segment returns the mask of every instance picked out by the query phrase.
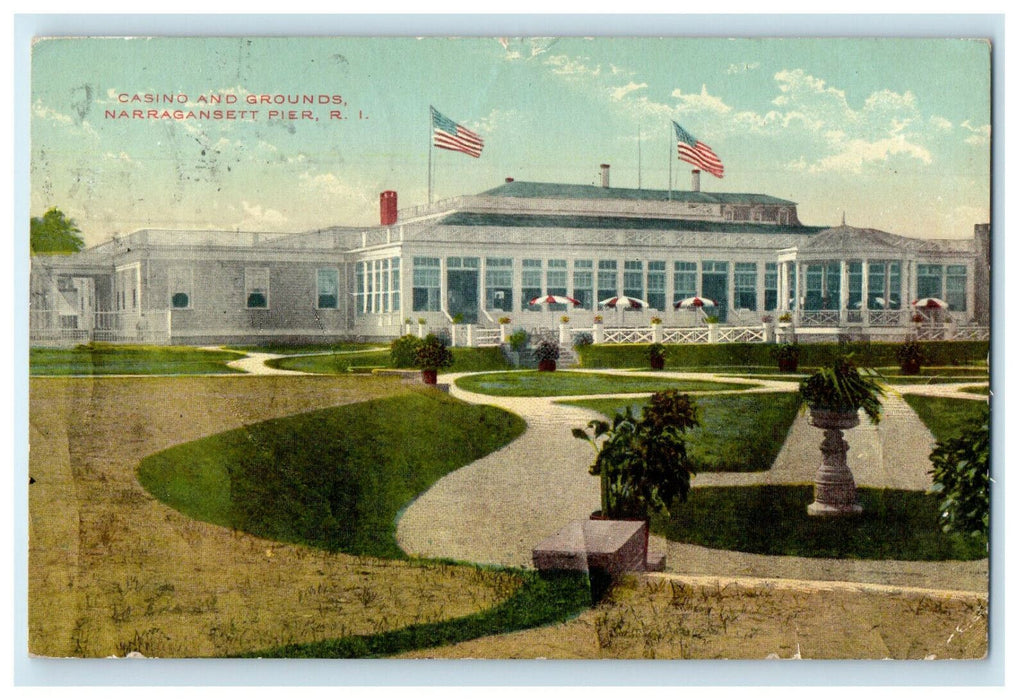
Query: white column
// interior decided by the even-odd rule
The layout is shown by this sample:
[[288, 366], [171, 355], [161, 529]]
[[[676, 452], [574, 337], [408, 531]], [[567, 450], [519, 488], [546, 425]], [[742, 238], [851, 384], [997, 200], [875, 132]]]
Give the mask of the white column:
[[860, 291], [861, 313], [862, 324], [865, 326], [869, 324], [869, 308], [868, 304], [869, 300], [868, 293], [869, 262], [867, 258], [861, 260], [862, 270], [862, 282]]
[[839, 287], [839, 318], [842, 324], [847, 324], [847, 310], [849, 293], [848, 284], [848, 265], [846, 260], [842, 258], [839, 263], [840, 264]]
[[787, 262], [778, 262], [778, 293], [777, 312], [788, 311], [789, 285], [789, 266]]

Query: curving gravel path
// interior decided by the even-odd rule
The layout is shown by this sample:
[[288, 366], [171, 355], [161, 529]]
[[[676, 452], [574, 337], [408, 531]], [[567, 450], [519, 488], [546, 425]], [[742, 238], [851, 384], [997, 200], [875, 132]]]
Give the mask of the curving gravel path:
[[[521, 398], [485, 396], [462, 390], [450, 384], [451, 395], [466, 401], [494, 405], [521, 415], [529, 424], [524, 434], [508, 446], [444, 477], [401, 513], [397, 525], [397, 541], [408, 554], [502, 565], [531, 566], [531, 548], [571, 520], [585, 518], [600, 505], [598, 478], [586, 473], [595, 456], [591, 446], [570, 436], [570, 427], [582, 427], [599, 415], [587, 410], [555, 403], [568, 397]], [[988, 587], [988, 562], [913, 562], [815, 559], [746, 554], [675, 543], [653, 536], [650, 548], [667, 553], [667, 571], [679, 573], [861, 582], [940, 589], [986, 591]], [[850, 445], [849, 462], [858, 485], [916, 490], [928, 488], [932, 435], [895, 390], [885, 396], [882, 422], [876, 427], [866, 421], [845, 435]], [[772, 483], [810, 483], [821, 458], [819, 447], [823, 433], [809, 425], [807, 414], [798, 415], [770, 471], [753, 473], [703, 473], [694, 478], [693, 487]], [[739, 380], [706, 373], [660, 372], [657, 376], [730, 382]], [[752, 391], [796, 390], [795, 383], [766, 380], [749, 380], [762, 386]], [[982, 398], [937, 386], [928, 387], [931, 394]], [[648, 394], [617, 394], [574, 398], [624, 398]], [[440, 380], [450, 382], [463, 375], [444, 375]], [[613, 374], [645, 375], [639, 372], [607, 371]]]

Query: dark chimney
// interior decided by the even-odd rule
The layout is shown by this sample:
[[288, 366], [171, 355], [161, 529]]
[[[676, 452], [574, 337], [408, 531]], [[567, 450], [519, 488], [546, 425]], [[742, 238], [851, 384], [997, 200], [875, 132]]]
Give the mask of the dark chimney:
[[609, 182], [610, 164], [600, 164], [601, 188], [609, 188]]
[[382, 226], [389, 226], [397, 223], [397, 192], [389, 190], [381, 192], [380, 197], [380, 222]]
[[512, 177], [506, 177], [505, 180], [506, 183], [510, 183], [514, 182], [514, 178]]
[[692, 190], [696, 192], [700, 191], [700, 169], [692, 169]]

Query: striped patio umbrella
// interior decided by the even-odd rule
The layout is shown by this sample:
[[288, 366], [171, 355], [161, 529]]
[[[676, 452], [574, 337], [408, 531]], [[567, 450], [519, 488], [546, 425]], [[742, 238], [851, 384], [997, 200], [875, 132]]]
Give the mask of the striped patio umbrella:
[[912, 307], [923, 309], [946, 309], [950, 306], [948, 303], [939, 298], [927, 297], [928, 298], [918, 299], [912, 302]]
[[614, 296], [599, 302], [599, 306], [619, 310], [648, 308], [649, 304], [643, 300], [626, 296]]
[[573, 298], [565, 296], [552, 295], [548, 295], [534, 298], [529, 301], [529, 305], [560, 304], [565, 304], [575, 306], [580, 306], [581, 302]]
[[674, 308], [678, 309], [689, 308], [700, 308], [708, 306], [717, 306], [716, 302], [710, 299], [697, 296], [682, 299], [674, 302]]

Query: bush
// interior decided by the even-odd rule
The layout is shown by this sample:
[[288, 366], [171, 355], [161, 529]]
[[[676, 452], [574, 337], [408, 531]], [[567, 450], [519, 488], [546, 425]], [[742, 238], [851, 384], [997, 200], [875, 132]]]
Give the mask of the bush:
[[589, 346], [593, 344], [593, 336], [589, 333], [582, 332], [575, 334], [573, 341], [573, 348], [580, 348], [585, 346]]
[[779, 370], [782, 372], [796, 372], [799, 364], [801, 352], [799, 344], [795, 342], [776, 344], [772, 346], [771, 351], [772, 356], [777, 360]]
[[548, 361], [554, 361], [559, 359], [560, 352], [558, 343], [550, 340], [542, 340], [535, 348], [533, 352], [534, 359], [539, 362]]
[[451, 366], [454, 360], [452, 353], [442, 340], [436, 336], [429, 333], [423, 340], [416, 349], [416, 368], [423, 370], [439, 369]]
[[895, 355], [902, 369], [902, 374], [911, 375], [919, 374], [921, 365], [924, 364], [926, 358], [921, 344], [916, 339], [909, 339], [897, 348]]
[[799, 394], [803, 404], [813, 409], [832, 411], [842, 413], [851, 413], [863, 409], [873, 424], [879, 423], [881, 407], [879, 397], [884, 391], [872, 378], [862, 375], [849, 357], [840, 357], [834, 360], [833, 366], [820, 368], [817, 372], [802, 381], [799, 388]]
[[665, 359], [666, 353], [666, 349], [664, 345], [660, 343], [655, 343], [649, 346], [648, 351], [649, 361]]
[[508, 339], [511, 349], [516, 352], [521, 352], [526, 348], [530, 340], [529, 334], [524, 329], [518, 329], [511, 334]]
[[597, 456], [588, 473], [600, 476], [602, 483], [602, 514], [610, 518], [647, 518], [652, 509], [667, 512], [674, 503], [685, 503], [690, 489], [690, 478], [693, 472], [686, 453], [685, 430], [698, 425], [696, 410], [687, 395], [676, 390], [669, 390], [655, 393], [643, 408], [640, 420], [635, 418], [630, 408], [615, 415], [612, 425], [605, 421], [595, 420], [588, 424], [594, 437], [578, 427], [571, 430], [574, 437], [588, 441], [596, 450]]
[[392, 366], [398, 368], [412, 368], [416, 367], [416, 352], [421, 343], [419, 338], [411, 334], [406, 334], [395, 339], [391, 342], [390, 349], [390, 357]]
[[956, 437], [943, 441], [931, 452], [930, 459], [934, 466], [930, 473], [934, 480], [929, 492], [938, 494], [940, 501], [940, 521], [944, 532], [959, 531], [975, 534], [987, 535], [989, 531], [990, 459], [989, 416], [985, 415], [978, 424], [968, 426]]

